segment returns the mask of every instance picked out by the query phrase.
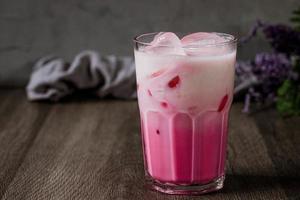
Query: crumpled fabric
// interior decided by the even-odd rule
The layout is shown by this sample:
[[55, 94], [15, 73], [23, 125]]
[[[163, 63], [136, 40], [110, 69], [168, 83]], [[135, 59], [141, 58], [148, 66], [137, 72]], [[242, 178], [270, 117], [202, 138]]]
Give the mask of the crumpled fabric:
[[52, 56], [48, 56], [40, 59], [35, 65], [28, 84], [26, 88], [28, 99], [32, 101], [45, 100], [54, 101], [58, 101], [67, 96], [79, 91], [88, 91], [100, 97], [112, 97], [124, 99], [132, 99], [136, 98], [136, 82], [134, 61], [132, 57], [103, 56], [94, 51], [84, 51], [76, 55], [71, 63], [66, 62], [64, 59]]

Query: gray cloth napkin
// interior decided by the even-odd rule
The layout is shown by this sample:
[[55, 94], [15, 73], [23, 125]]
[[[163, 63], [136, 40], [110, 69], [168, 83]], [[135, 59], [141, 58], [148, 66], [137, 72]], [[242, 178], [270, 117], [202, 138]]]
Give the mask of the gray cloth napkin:
[[111, 96], [113, 97], [127, 99], [136, 98], [136, 83], [134, 61], [132, 57], [101, 56], [97, 52], [91, 51], [83, 51], [75, 57], [71, 64], [68, 63], [61, 58], [50, 56], [40, 59], [35, 65], [29, 82], [26, 88], [28, 99], [33, 101], [38, 100], [44, 100], [57, 101], [75, 92], [83, 90], [88, 90], [100, 97]]

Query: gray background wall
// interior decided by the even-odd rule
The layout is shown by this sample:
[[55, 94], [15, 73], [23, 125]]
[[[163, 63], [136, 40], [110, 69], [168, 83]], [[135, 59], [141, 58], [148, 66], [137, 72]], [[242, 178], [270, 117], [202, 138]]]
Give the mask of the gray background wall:
[[[183, 32], [208, 31], [214, 31], [231, 33], [240, 36], [246, 34], [252, 24], [258, 19], [275, 22], [287, 22], [291, 12], [295, 7], [300, 5], [299, 0], [228, 0], [224, 1], [210, 0], [63, 0], [0, 0], [0, 85], [4, 86], [11, 85], [16, 85], [20, 86], [26, 84], [34, 61], [45, 55], [52, 54], [62, 56], [70, 60], [75, 54], [84, 49], [94, 49], [103, 54], [132, 55], [132, 37], [140, 33], [158, 31], [179, 31]], [[255, 51], [266, 49], [266, 45], [260, 38], [245, 47], [239, 49], [239, 58], [252, 57]]]

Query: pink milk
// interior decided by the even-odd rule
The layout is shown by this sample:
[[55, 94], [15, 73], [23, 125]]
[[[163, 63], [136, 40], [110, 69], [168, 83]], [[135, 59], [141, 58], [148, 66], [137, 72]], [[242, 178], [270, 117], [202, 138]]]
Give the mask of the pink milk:
[[[135, 50], [135, 55], [138, 90], [138, 100], [140, 112], [143, 143], [146, 173], [152, 180], [161, 184], [178, 185], [204, 185], [224, 176], [224, 169], [226, 153], [228, 114], [232, 99], [233, 93], [234, 67], [236, 52], [234, 48], [217, 48], [206, 45], [199, 51], [184, 47], [184, 43], [190, 39], [195, 39], [193, 34], [191, 38], [186, 37], [179, 41], [170, 33], [164, 33], [163, 38], [158, 41], [157, 36], [149, 46]], [[204, 38], [211, 37], [215, 40], [216, 36], [208, 33]], [[176, 48], [165, 48], [172, 43]], [[162, 40], [164, 46], [159, 44]], [[203, 33], [200, 34], [203, 39]]]

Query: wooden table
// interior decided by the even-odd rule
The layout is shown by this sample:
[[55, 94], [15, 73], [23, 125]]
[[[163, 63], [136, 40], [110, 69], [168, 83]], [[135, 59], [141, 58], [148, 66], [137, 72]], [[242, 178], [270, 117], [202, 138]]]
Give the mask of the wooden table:
[[56, 104], [44, 103], [31, 103], [27, 101], [24, 92], [20, 90], [7, 90], [1, 89], [0, 95], [0, 198], [13, 200], [38, 199], [152, 199], [257, 199], [300, 199], [300, 118], [281, 119], [274, 110], [267, 110], [249, 116], [241, 113], [242, 104], [234, 104], [231, 111], [229, 144], [228, 145], [227, 174], [224, 189], [218, 192], [201, 196], [170, 196], [147, 190], [144, 186], [144, 177], [139, 130], [138, 109], [135, 101], [78, 99]]

